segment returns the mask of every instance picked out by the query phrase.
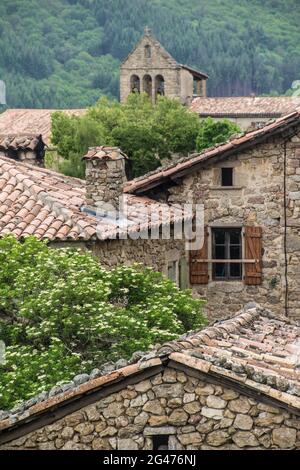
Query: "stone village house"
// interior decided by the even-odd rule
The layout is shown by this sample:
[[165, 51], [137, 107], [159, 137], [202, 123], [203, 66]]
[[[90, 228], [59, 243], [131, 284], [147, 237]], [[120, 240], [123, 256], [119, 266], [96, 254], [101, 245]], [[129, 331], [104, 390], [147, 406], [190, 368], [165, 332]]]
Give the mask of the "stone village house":
[[205, 241], [201, 250], [185, 254], [189, 264], [189, 284], [196, 294], [207, 299], [207, 314], [212, 318], [218, 315], [229, 315], [251, 300], [257, 301], [274, 312], [300, 319], [300, 109], [294, 112], [267, 124], [259, 129], [234, 138], [228, 142], [176, 162], [125, 184], [125, 193], [151, 197], [157, 201], [171, 204], [184, 202], [204, 204]]
[[[206, 314], [212, 319], [231, 315], [245, 304], [254, 300], [279, 315], [284, 313], [291, 318], [299, 318], [300, 226], [299, 210], [300, 206], [300, 112], [296, 111], [266, 125], [260, 129], [235, 138], [226, 143], [171, 164], [135, 180], [126, 182], [125, 156], [120, 149], [105, 147], [92, 148], [84, 158], [86, 163], [86, 182], [0, 156], [0, 236], [10, 233], [21, 239], [29, 235], [48, 240], [54, 246], [72, 246], [91, 250], [106, 267], [127, 263], [140, 262], [166, 274], [181, 287], [191, 287], [196, 295], [207, 299]], [[171, 225], [182, 221], [184, 215], [175, 203], [198, 203], [204, 205], [205, 241], [202, 249], [195, 252], [187, 251], [184, 239], [175, 239], [171, 228], [170, 239], [139, 238], [140, 233], [148, 233], [150, 226], [148, 209], [154, 209], [151, 224], [157, 227], [164, 226], [166, 211], [171, 210]], [[97, 205], [109, 204], [117, 210], [121, 194], [128, 206], [128, 214], [122, 214], [119, 221], [114, 220], [107, 211], [97, 213]], [[132, 236], [126, 239], [121, 235], [127, 230]]]
[[121, 360], [114, 364], [107, 364], [91, 373], [78, 375], [69, 383], [55, 387], [49, 392], [44, 392], [17, 407], [10, 412], [0, 412], [0, 450], [114, 450], [162, 449], [183, 450], [299, 449], [300, 445], [300, 325], [294, 321], [270, 313], [253, 302], [248, 305], [234, 317], [161, 346], [145, 355], [136, 353], [129, 362]]

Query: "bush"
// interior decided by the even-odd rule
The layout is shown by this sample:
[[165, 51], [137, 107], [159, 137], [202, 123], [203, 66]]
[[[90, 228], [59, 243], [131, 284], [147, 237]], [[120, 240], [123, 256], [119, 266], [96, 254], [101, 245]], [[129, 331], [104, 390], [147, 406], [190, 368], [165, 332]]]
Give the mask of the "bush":
[[241, 129], [234, 123], [227, 119], [223, 119], [218, 121], [209, 117], [201, 121], [200, 128], [196, 141], [197, 151], [200, 152], [205, 149], [226, 141], [234, 134], [241, 132]]
[[165, 97], [158, 97], [157, 103], [153, 105], [146, 94], [130, 94], [125, 104], [123, 104], [103, 98], [82, 117], [68, 116], [61, 112], [53, 113], [52, 118], [52, 142], [57, 147], [58, 153], [65, 159], [59, 169], [64, 173], [73, 176], [84, 177], [84, 166], [81, 160], [89, 147], [100, 145], [114, 145], [120, 147], [128, 156], [131, 162], [132, 177], [141, 175], [158, 167], [163, 159], [171, 157], [172, 153], [178, 153], [185, 155], [196, 149], [196, 139], [200, 125], [199, 119], [196, 113], [189, 112], [187, 108], [181, 105], [179, 101]]
[[6, 363], [0, 366], [0, 408], [9, 408], [21, 401], [48, 389], [58, 383], [70, 380], [77, 373], [88, 372], [107, 361], [130, 357], [135, 350], [148, 350], [154, 344], [174, 339], [188, 330], [201, 328], [205, 323], [202, 309], [203, 301], [192, 298], [191, 291], [180, 291], [174, 283], [149, 268], [121, 266], [109, 271], [103, 268], [91, 254], [72, 249], [52, 249], [32, 236], [22, 243], [9, 236], [0, 241], [0, 337], [6, 344]]

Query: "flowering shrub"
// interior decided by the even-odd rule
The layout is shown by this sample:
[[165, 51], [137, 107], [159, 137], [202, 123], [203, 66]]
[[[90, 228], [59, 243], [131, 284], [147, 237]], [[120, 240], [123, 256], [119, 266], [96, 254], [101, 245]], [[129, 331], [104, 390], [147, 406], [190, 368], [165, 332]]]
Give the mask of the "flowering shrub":
[[51, 249], [44, 243], [30, 237], [22, 244], [9, 235], [0, 241], [0, 339], [6, 342], [6, 363], [0, 366], [0, 408], [9, 408], [15, 404], [55, 385], [70, 380], [76, 373], [90, 372], [93, 367], [98, 367], [106, 361], [130, 357], [135, 350], [146, 350], [155, 344], [170, 340], [189, 330], [200, 328], [206, 323], [202, 311], [203, 301], [192, 298], [190, 291], [180, 291], [174, 283], [149, 268], [121, 266], [109, 271], [100, 266], [98, 260], [88, 253], [72, 249]]

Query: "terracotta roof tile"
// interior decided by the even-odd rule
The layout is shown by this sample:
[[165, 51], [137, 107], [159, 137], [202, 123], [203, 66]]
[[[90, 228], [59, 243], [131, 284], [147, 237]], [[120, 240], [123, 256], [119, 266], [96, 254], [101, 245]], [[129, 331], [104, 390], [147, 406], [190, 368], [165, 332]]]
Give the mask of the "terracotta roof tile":
[[46, 109], [9, 109], [0, 114], [0, 135], [6, 136], [13, 135], [17, 136], [28, 135], [34, 136], [41, 135], [46, 145], [51, 146], [51, 115], [57, 111], [62, 111], [69, 115], [79, 116], [83, 115], [86, 111], [85, 109], [70, 109], [66, 110]]
[[[4, 157], [0, 157], [0, 235], [11, 233], [20, 238], [34, 234], [37, 238], [47, 238], [51, 241], [105, 239], [115, 236], [119, 233], [123, 233], [125, 229], [120, 227], [111, 218], [98, 216], [93, 208], [89, 212], [82, 210], [86, 207], [85, 194], [85, 181], [65, 176], [49, 170], [35, 167]], [[171, 221], [182, 220], [182, 214], [181, 209], [156, 202], [148, 198], [125, 195], [125, 200], [128, 206], [127, 220], [129, 225], [128, 230], [132, 232], [140, 231], [152, 225], [162, 224], [167, 210], [171, 209]], [[150, 212], [154, 205], [155, 211]]]
[[83, 158], [83, 160], [94, 160], [109, 159], [113, 160], [123, 158], [128, 159], [127, 155], [122, 152], [118, 147], [100, 146], [96, 147], [90, 147], [87, 153]]
[[249, 96], [247, 97], [198, 97], [194, 99], [190, 107], [191, 110], [202, 116], [242, 116], [256, 116], [279, 117], [294, 111], [300, 104], [300, 97], [291, 97], [287, 96], [273, 97]]
[[[32, 135], [27, 135], [23, 136], [18, 134], [19, 135], [15, 135], [8, 134], [4, 135], [0, 135], [0, 150], [4, 151], [9, 150], [27, 150], [25, 149], [34, 150], [40, 143], [40, 137], [38, 134]], [[0, 113], [0, 123], [1, 121], [1, 115]]]

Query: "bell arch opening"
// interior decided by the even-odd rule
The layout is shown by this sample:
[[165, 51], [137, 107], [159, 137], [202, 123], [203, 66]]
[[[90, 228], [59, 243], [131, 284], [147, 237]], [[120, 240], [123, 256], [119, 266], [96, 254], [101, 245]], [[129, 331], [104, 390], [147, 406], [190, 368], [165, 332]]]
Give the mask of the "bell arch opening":
[[150, 75], [145, 75], [143, 78], [143, 91], [149, 95], [150, 98], [152, 95], [152, 79]]
[[132, 75], [130, 79], [130, 89], [131, 93], [140, 93], [140, 78], [136, 75]]
[[165, 81], [163, 76], [161, 75], [157, 75], [155, 79], [155, 97], [156, 99], [158, 95], [163, 96], [165, 95]]

